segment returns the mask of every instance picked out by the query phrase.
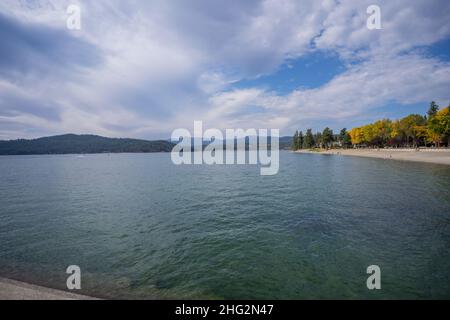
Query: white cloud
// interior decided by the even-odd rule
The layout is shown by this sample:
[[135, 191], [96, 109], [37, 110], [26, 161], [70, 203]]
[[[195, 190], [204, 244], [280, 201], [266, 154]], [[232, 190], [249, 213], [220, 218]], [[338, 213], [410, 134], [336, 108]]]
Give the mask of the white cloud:
[[[301, 124], [308, 125], [319, 119], [334, 121], [351, 117], [358, 117], [389, 101], [407, 104], [433, 99], [448, 103], [450, 79], [448, 62], [425, 57], [414, 49], [418, 46], [429, 45], [450, 36], [450, 6], [448, 1], [380, 1], [383, 29], [371, 31], [366, 28], [366, 8], [373, 1], [297, 1], [293, 0], [231, 1], [221, 5], [207, 1], [79, 1], [82, 8], [82, 32], [71, 32], [65, 29], [65, 7], [74, 1], [59, 0], [23, 1], [6, 0], [0, 3], [0, 11], [24, 24], [55, 29], [95, 48], [102, 61], [92, 64], [82, 64], [90, 55], [79, 61], [47, 68], [29, 68], [24, 72], [3, 77], [0, 95], [4, 99], [16, 93], [56, 109], [59, 118], [51, 119], [17, 106], [20, 112], [3, 114], [0, 122], [11, 124], [0, 129], [1, 136], [12, 138], [44, 134], [68, 132], [151, 138], [168, 137], [174, 128], [192, 126], [193, 120], [204, 120], [208, 126], [272, 127], [284, 129], [285, 135]], [[240, 79], [257, 77], [274, 72], [286, 61], [306, 55], [315, 50], [336, 51], [348, 66], [347, 70], [319, 88], [295, 90], [283, 96], [258, 88], [234, 89], [233, 84]], [[16, 91], [9, 89], [7, 85], [17, 87]]]
[[215, 116], [215, 120], [210, 118], [209, 122], [222, 123], [229, 119], [229, 115], [244, 113], [250, 107], [260, 107], [265, 112], [251, 112], [246, 126], [250, 127], [255, 123], [269, 123], [275, 118], [280, 127], [292, 132], [295, 128], [308, 126], [318, 119], [331, 122], [369, 114], [379, 106], [387, 102], [397, 102], [403, 104], [410, 104], [428, 101], [431, 97], [440, 103], [448, 103], [450, 78], [450, 63], [437, 60], [424, 58], [418, 55], [411, 54], [383, 59], [382, 57], [354, 66], [328, 83], [321, 87], [312, 89], [299, 89], [285, 96], [279, 96], [273, 93], [252, 89], [236, 90], [223, 93], [213, 98], [212, 103], [215, 107], [209, 114]]

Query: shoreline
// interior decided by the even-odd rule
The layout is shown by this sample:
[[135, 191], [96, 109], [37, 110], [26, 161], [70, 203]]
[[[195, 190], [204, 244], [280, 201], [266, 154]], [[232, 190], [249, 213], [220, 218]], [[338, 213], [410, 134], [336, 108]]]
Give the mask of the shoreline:
[[404, 161], [427, 163], [437, 164], [450, 165], [450, 149], [432, 149], [428, 150], [420, 149], [419, 150], [413, 149], [332, 149], [328, 150], [313, 151], [309, 150], [298, 150], [293, 152], [295, 153], [314, 154], [348, 156], [374, 158], [389, 160]]
[[55, 289], [48, 288], [19, 281], [0, 277], [0, 300], [98, 300], [98, 298], [91, 297]]

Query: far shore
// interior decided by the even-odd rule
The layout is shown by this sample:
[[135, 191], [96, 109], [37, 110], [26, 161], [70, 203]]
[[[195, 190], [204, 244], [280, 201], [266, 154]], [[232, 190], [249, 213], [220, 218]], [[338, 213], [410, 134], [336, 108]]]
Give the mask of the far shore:
[[4, 278], [0, 278], [0, 300], [98, 300], [95, 298], [86, 296], [72, 293], [60, 290], [52, 289], [40, 286], [30, 284], [14, 280]]
[[316, 151], [312, 150], [299, 150], [294, 152], [299, 153], [309, 153], [331, 155], [353, 156], [360, 157], [381, 158], [379, 159], [396, 160], [429, 163], [450, 165], [450, 149], [331, 149], [329, 150], [320, 150]]

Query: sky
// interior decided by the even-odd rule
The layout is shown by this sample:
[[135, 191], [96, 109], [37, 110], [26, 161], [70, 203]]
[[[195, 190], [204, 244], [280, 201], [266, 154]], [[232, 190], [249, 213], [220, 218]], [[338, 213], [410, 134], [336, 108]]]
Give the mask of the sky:
[[[250, 0], [241, 1], [183, 0], [98, 0], [94, 1], [54, 0], [1, 0], [0, 5], [0, 140], [37, 137], [69, 133], [166, 140], [177, 127], [193, 130], [193, 120], [202, 120], [204, 128], [280, 129], [282, 135], [292, 135], [295, 130], [321, 130], [326, 126], [336, 130], [362, 125], [381, 118], [399, 118], [411, 113], [424, 114], [432, 100], [444, 107], [450, 103], [450, 0], [388, 0], [384, 1]], [[381, 8], [381, 29], [369, 30], [367, 26], [367, 8], [374, 4]], [[81, 9], [81, 30], [67, 29], [68, 8], [73, 3]]]

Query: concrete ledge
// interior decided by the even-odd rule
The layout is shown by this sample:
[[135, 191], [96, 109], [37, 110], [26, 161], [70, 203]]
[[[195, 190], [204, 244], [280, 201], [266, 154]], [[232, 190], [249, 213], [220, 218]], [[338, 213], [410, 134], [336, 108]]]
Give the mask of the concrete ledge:
[[18, 281], [2, 278], [0, 278], [0, 300], [98, 300], [98, 299], [86, 296], [63, 291], [61, 290], [52, 289], [30, 284]]

